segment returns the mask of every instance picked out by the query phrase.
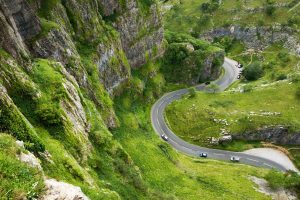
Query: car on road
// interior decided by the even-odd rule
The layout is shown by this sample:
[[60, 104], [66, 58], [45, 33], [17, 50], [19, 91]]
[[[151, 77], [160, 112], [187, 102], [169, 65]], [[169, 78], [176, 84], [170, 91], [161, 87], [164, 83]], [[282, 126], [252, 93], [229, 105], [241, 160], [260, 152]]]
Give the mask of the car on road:
[[210, 81], [208, 81], [204, 83], [206, 84], [204, 85], [209, 85], [210, 83]]
[[168, 141], [168, 137], [164, 134], [160, 136], [162, 137], [161, 138], [166, 141]]
[[241, 77], [241, 75], [239, 75], [238, 74], [237, 79], [240, 79]]
[[235, 156], [231, 156], [230, 161], [235, 162], [239, 162], [240, 160], [240, 158]]
[[207, 157], [207, 153], [200, 153], [199, 156], [205, 158]]

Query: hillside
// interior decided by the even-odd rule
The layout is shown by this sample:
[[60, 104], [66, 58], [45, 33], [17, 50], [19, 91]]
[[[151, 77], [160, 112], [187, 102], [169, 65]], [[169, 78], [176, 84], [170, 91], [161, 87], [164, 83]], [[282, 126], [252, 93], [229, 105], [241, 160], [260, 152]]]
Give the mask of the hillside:
[[[163, 25], [167, 23], [162, 13], [162, 3], [154, 0], [79, 0], [0, 0], [0, 195], [0, 199], [139, 199], [270, 199], [270, 196], [258, 191], [257, 186], [250, 177], [264, 178], [272, 184], [289, 188], [298, 183], [294, 176], [285, 176], [281, 173], [260, 168], [192, 157], [179, 153], [159, 138], [151, 127], [150, 110], [154, 102], [166, 92], [176, 89], [216, 79], [222, 74], [221, 68], [227, 49], [218, 43], [213, 43], [177, 30], [165, 30]], [[281, 70], [291, 74], [297, 57], [291, 55], [288, 68]]]

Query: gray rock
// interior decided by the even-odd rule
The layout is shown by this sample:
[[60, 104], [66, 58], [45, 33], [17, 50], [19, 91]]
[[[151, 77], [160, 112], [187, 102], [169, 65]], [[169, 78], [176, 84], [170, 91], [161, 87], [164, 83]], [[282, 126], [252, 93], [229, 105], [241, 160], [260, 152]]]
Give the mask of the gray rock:
[[263, 128], [256, 130], [252, 131], [248, 131], [244, 133], [238, 134], [233, 134], [233, 139], [243, 140], [252, 141], [264, 141], [271, 142], [276, 144], [285, 145], [300, 145], [300, 133], [289, 133], [288, 129], [283, 127], [266, 127], [268, 128]]
[[248, 49], [262, 50], [266, 48], [271, 44], [275, 42], [283, 42], [283, 46], [288, 49], [292, 51], [296, 55], [300, 56], [300, 44], [297, 39], [295, 35], [297, 31], [290, 29], [292, 28], [282, 26], [277, 24], [271, 27], [242, 27], [234, 25], [228, 27], [218, 28], [200, 35], [200, 38], [210, 41], [214, 41], [212, 39], [226, 36], [230, 36], [239, 40], [243, 41]]

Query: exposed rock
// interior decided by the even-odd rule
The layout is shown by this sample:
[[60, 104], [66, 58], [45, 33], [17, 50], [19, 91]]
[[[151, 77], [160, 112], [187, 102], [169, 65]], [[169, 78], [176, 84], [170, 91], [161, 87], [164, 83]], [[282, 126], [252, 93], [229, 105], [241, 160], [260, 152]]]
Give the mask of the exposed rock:
[[223, 135], [225, 136], [221, 136], [219, 139], [219, 143], [223, 144], [228, 143], [230, 143], [232, 140], [232, 136], [230, 135]]
[[72, 61], [72, 67], [76, 67], [76, 66], [80, 65], [80, 58], [75, 46], [70, 36], [62, 29], [53, 29], [44, 37], [42, 37], [36, 40], [33, 44], [32, 49], [37, 57], [46, 58], [51, 58], [65, 65], [66, 64], [70, 64], [70, 61]]
[[233, 134], [233, 139], [243, 140], [252, 141], [265, 141], [274, 143], [282, 145], [299, 145], [300, 143], [300, 133], [289, 133], [288, 129], [283, 127], [266, 127], [268, 128], [263, 128], [256, 130], [252, 131], [248, 131], [244, 133], [238, 134]]
[[4, 49], [12, 54], [16, 58], [20, 58], [21, 55], [28, 55], [27, 47], [24, 41], [29, 40], [36, 36], [41, 30], [40, 24], [38, 19], [30, 7], [26, 0], [0, 0], [0, 46], [4, 48]]
[[136, 0], [130, 0], [126, 1], [126, 5], [127, 11], [116, 21], [115, 26], [120, 34], [122, 45], [129, 61], [130, 65], [134, 68], [136, 68], [144, 64], [145, 64], [147, 57], [151, 58], [155, 58], [162, 55], [163, 51], [163, 36], [162, 17], [158, 9], [158, 4], [153, 4], [146, 13], [142, 13], [140, 9], [138, 8], [138, 4]]
[[39, 199], [42, 200], [86, 200], [90, 199], [81, 191], [81, 188], [64, 182], [58, 182], [57, 180], [53, 179], [49, 179], [45, 180], [46, 189], [45, 194]]
[[106, 44], [100, 44], [98, 47], [99, 57], [99, 61], [98, 59], [97, 64], [99, 72], [99, 77], [104, 85], [107, 91], [111, 94], [124, 82], [129, 78], [130, 74], [130, 67], [126, 57], [123, 51], [120, 47], [121, 43], [116, 41], [116, 44], [104, 45]]
[[18, 155], [20, 161], [24, 162], [25, 163], [31, 167], [39, 169], [41, 172], [42, 168], [40, 164], [40, 162], [32, 153], [28, 152], [26, 154], [22, 152], [21, 151], [20, 155]]
[[296, 55], [300, 56], [300, 44], [294, 34], [296, 34], [295, 31], [290, 28], [278, 25], [274, 25], [273, 27], [248, 27], [244, 28], [239, 26], [232, 25], [232, 26], [220, 28], [216, 29], [200, 35], [200, 38], [205, 39], [209, 41], [214, 41], [212, 39], [226, 36], [230, 36], [242, 41], [243, 41], [248, 49], [262, 50], [266, 48], [271, 44], [275, 42], [283, 42], [283, 46], [288, 49]]
[[264, 179], [252, 176], [250, 176], [249, 179], [253, 181], [258, 187], [257, 189], [255, 186], [255, 189], [259, 192], [269, 195], [272, 197], [272, 200], [296, 200], [297, 198], [296, 194], [295, 194], [288, 190], [281, 188], [277, 189], [273, 189], [269, 186], [268, 182]]

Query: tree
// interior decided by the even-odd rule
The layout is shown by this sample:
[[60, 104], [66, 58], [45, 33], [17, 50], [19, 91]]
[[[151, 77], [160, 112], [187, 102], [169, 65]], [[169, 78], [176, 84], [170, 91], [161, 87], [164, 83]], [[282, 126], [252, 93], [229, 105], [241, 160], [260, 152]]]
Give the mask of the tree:
[[262, 66], [260, 62], [255, 62], [245, 67], [244, 71], [243, 69], [243, 74], [246, 79], [250, 81], [256, 80], [263, 76], [263, 70]]
[[208, 86], [207, 85], [207, 90], [210, 92], [215, 93], [219, 91], [220, 89], [218, 85], [213, 83], [211, 84]]
[[273, 16], [276, 10], [276, 7], [274, 6], [274, 2], [268, 0], [267, 3], [265, 11], [268, 16]]
[[194, 87], [192, 87], [188, 89], [189, 94], [191, 98], [195, 97], [196, 95], [196, 91]]

